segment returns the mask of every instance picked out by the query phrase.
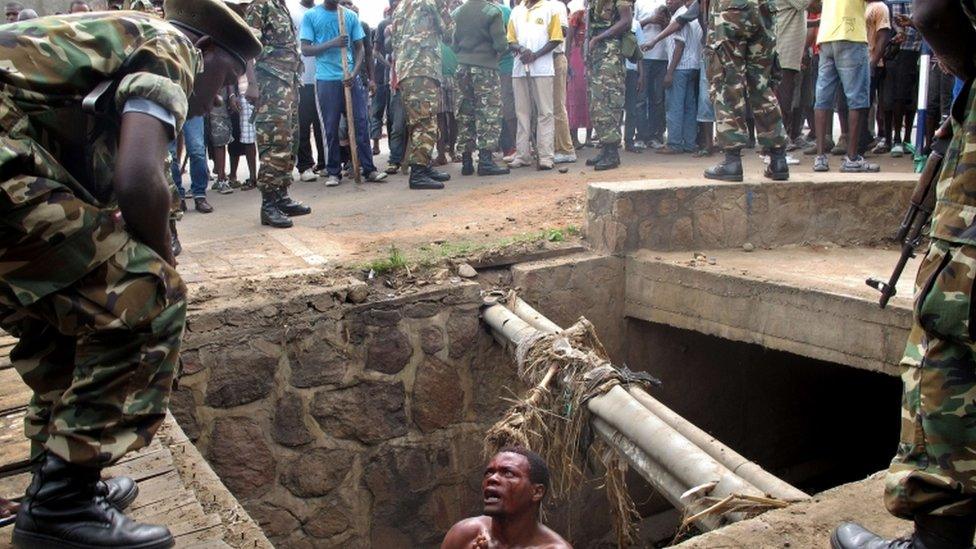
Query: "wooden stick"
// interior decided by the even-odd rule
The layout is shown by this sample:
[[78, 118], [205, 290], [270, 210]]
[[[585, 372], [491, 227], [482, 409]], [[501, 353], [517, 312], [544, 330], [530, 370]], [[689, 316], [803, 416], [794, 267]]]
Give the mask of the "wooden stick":
[[[360, 166], [358, 156], [354, 112], [351, 88], [346, 86], [344, 81], [343, 86], [345, 99], [347, 126], [351, 159], [353, 167], [355, 184], [361, 184]], [[349, 79], [349, 73], [347, 53], [348, 49], [346, 45], [341, 46], [341, 60], [343, 72], [343, 80]], [[339, 31], [340, 35], [347, 35], [345, 24], [345, 8], [338, 6]]]

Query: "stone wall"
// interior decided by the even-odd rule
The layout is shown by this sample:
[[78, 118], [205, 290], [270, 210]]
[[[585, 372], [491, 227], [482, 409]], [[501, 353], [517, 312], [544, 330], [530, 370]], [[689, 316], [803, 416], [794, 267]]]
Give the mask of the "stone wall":
[[872, 174], [868, 177], [842, 173], [844, 180], [737, 183], [647, 181], [591, 184], [588, 188], [586, 227], [587, 240], [595, 252], [622, 255], [641, 249], [668, 251], [737, 248], [748, 242], [759, 248], [816, 242], [828, 242], [840, 245], [861, 245], [877, 243], [892, 236], [899, 223], [913, 187], [914, 174]]
[[[348, 287], [327, 288], [277, 301], [263, 297], [258, 301], [191, 313], [183, 352], [185, 374], [171, 404], [176, 417], [221, 478], [278, 547], [436, 547], [453, 521], [480, 513], [481, 443], [485, 429], [499, 418], [509, 403], [504, 400], [523, 391], [510, 359], [480, 325], [478, 310], [481, 302], [478, 284], [463, 282], [385, 301], [353, 305], [346, 302]], [[603, 494], [587, 486], [571, 505], [553, 501], [547, 508], [552, 525], [586, 547], [605, 537], [609, 529], [605, 510], [599, 510]]]

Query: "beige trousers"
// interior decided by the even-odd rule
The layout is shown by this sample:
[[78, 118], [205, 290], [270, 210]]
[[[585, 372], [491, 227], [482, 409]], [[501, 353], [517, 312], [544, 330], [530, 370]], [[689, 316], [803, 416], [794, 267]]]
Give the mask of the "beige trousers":
[[554, 150], [556, 154], [563, 154], [572, 155], [576, 153], [572, 142], [568, 120], [568, 116], [566, 104], [567, 96], [568, 60], [564, 53], [556, 53], [554, 57], [555, 76], [553, 86], [554, 138]]
[[536, 127], [536, 146], [540, 164], [553, 164], [554, 132], [553, 95], [553, 85], [554, 77], [550, 76], [538, 77], [513, 77], [513, 83], [517, 121], [516, 155], [524, 162], [532, 163], [531, 144], [531, 135], [533, 106], [537, 114]]

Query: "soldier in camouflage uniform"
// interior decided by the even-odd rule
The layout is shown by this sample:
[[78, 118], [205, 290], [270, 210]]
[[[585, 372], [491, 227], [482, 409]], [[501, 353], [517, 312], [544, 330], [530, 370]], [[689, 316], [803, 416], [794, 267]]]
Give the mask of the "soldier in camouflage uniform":
[[705, 171], [705, 178], [729, 181], [743, 181], [741, 151], [748, 139], [746, 120], [746, 101], [748, 100], [754, 114], [757, 139], [760, 145], [770, 156], [770, 162], [763, 175], [774, 180], [788, 180], [789, 172], [785, 155], [786, 137], [781, 112], [774, 91], [778, 80], [779, 66], [776, 58], [772, 0], [713, 0], [710, 5], [705, 53], [707, 77], [716, 112], [716, 142], [725, 152], [725, 161]]
[[12, 536], [15, 547], [72, 547], [155, 548], [172, 546], [173, 539], [167, 528], [136, 523], [119, 511], [135, 496], [132, 482], [100, 482], [101, 469], [129, 452], [146, 446], [163, 420], [176, 370], [186, 308], [185, 288], [174, 266], [167, 225], [171, 199], [166, 187], [167, 145], [187, 116], [200, 116], [208, 109], [219, 86], [244, 72], [247, 60], [261, 49], [245, 23], [218, 0], [167, 0], [169, 23], [146, 14], [106, 12], [37, 19], [0, 27], [0, 217], [0, 327], [19, 338], [10, 361], [33, 393], [25, 419], [25, 433], [32, 443], [32, 480], [24, 497]]
[[255, 63], [252, 79], [249, 74], [248, 100], [256, 106], [255, 126], [259, 158], [261, 165], [256, 184], [262, 195], [260, 218], [262, 224], [280, 228], [290, 228], [293, 224], [290, 217], [310, 214], [311, 208], [288, 197], [288, 188], [292, 182], [297, 153], [298, 138], [297, 101], [300, 86], [301, 64], [296, 33], [285, 0], [255, 0], [246, 7], [244, 18], [250, 26], [258, 30], [264, 49]]
[[440, 83], [442, 76], [441, 42], [451, 37], [453, 24], [447, 9], [447, 0], [403, 0], [397, 5], [392, 18], [392, 41], [398, 85], [404, 106], [410, 144], [408, 159], [410, 166], [410, 177], [409, 184], [411, 189], [440, 189], [444, 187], [443, 182], [449, 180], [449, 174], [431, 169], [432, 152], [438, 140], [437, 115], [441, 99]]
[[618, 167], [620, 162], [619, 155], [621, 136], [620, 127], [624, 104], [625, 68], [621, 44], [622, 34], [630, 32], [633, 16], [633, 2], [629, 0], [590, 0], [588, 11], [588, 47], [586, 59], [590, 118], [595, 138], [601, 142], [601, 154], [585, 163], [597, 170], [606, 170]]
[[887, 474], [884, 502], [893, 515], [915, 522], [912, 537], [887, 542], [853, 522], [842, 525], [831, 535], [834, 549], [935, 549], [972, 547], [976, 524], [976, 325], [973, 320], [976, 309], [976, 168], [976, 89], [972, 88], [976, 70], [976, 0], [945, 3], [920, 0], [915, 3], [914, 22], [943, 64], [967, 82], [953, 105], [945, 133], [951, 123], [951, 138], [936, 188], [937, 199], [930, 230], [931, 244], [917, 274], [912, 328], [901, 364], [904, 368], [900, 442]]
[[501, 84], [498, 68], [499, 60], [508, 50], [504, 21], [501, 9], [495, 4], [487, 0], [468, 0], [451, 14], [455, 25], [451, 45], [457, 56], [459, 64], [455, 86], [458, 101], [456, 118], [458, 129], [458, 138], [462, 151], [462, 175], [471, 175], [475, 172], [472, 155], [476, 145], [479, 152], [477, 171], [479, 176], [507, 175], [511, 170], [496, 165], [491, 154], [497, 149], [501, 128]]

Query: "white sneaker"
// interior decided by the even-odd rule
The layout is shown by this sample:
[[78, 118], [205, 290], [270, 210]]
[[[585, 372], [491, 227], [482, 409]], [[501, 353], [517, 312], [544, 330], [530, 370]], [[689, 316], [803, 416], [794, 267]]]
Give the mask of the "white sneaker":
[[558, 153], [553, 156], [553, 162], [556, 164], [573, 163], [577, 162], [577, 156], [574, 154], [570, 154]]
[[898, 158], [902, 157], [905, 153], [904, 143], [897, 143], [892, 146], [890, 150], [890, 156], [894, 158]]
[[654, 139], [653, 138], [648, 145], [650, 148], [655, 150], [660, 149], [664, 147], [664, 144], [660, 141]]
[[523, 159], [517, 157], [507, 163], [509, 168], [514, 169], [524, 167], [530, 165], [530, 163], [523, 160]]
[[506, 156], [502, 157], [502, 161], [506, 163], [510, 163], [514, 161], [517, 157], [518, 159], [518, 155], [517, 153], [513, 153], [513, 154]]
[[306, 170], [299, 174], [300, 181], [306, 182], [310, 182], [318, 180], [318, 175], [311, 170]]
[[333, 187], [338, 186], [340, 185], [340, 181], [338, 177], [333, 175], [329, 175], [331, 176], [328, 176], [325, 182], [325, 186], [328, 187]]
[[210, 189], [222, 194], [231, 194], [235, 191], [230, 185], [227, 179], [217, 179], [213, 184]]

